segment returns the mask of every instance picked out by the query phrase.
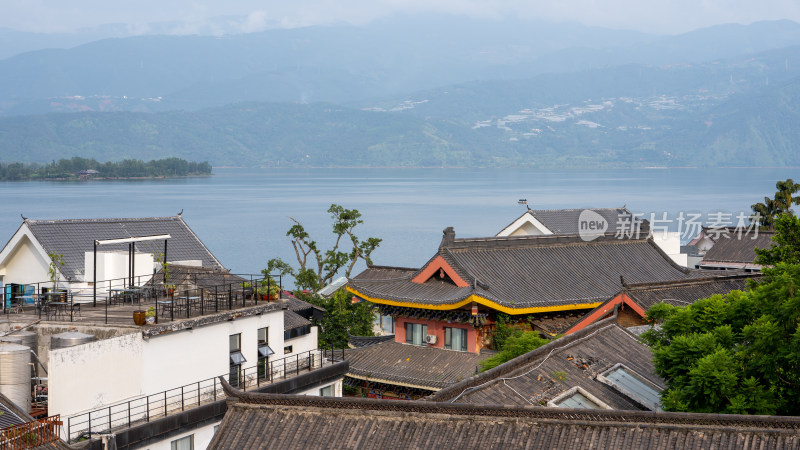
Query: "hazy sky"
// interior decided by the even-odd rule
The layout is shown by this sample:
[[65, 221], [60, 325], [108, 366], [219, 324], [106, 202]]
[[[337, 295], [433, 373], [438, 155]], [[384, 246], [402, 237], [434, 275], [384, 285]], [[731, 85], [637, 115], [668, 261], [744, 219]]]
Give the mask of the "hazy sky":
[[169, 30], [176, 33], [214, 32], [215, 26], [221, 31], [219, 19], [212, 23], [208, 19], [223, 16], [241, 16], [223, 21], [226, 28], [254, 31], [277, 26], [286, 27], [345, 22], [359, 24], [395, 13], [445, 12], [478, 17], [518, 17], [562, 21], [576, 21], [584, 24], [672, 34], [721, 23], [747, 23], [770, 19], [789, 19], [800, 22], [800, 1], [795, 0], [461, 0], [236, 0], [229, 2], [209, 0], [0, 0], [0, 26], [25, 31], [51, 32], [66, 31], [112, 23], [129, 25], [133, 33], [147, 33], [155, 22], [180, 22]]

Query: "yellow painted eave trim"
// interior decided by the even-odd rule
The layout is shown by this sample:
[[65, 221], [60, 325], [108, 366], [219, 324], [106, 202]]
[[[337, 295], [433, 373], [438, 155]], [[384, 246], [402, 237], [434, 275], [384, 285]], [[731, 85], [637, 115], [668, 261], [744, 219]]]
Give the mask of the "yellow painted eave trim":
[[581, 309], [593, 309], [601, 305], [604, 302], [599, 302], [550, 306], [518, 308], [512, 308], [502, 305], [478, 295], [473, 294], [458, 303], [450, 304], [425, 304], [384, 299], [367, 296], [348, 286], [346, 286], [347, 291], [373, 303], [412, 308], [438, 310], [452, 310], [457, 309], [474, 302], [505, 313], [513, 315], [562, 311]]

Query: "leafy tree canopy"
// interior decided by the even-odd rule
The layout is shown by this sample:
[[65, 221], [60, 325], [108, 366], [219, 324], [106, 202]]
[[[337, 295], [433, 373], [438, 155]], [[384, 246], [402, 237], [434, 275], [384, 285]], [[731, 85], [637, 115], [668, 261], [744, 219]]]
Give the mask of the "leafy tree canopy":
[[331, 216], [334, 245], [328, 249], [321, 248], [298, 220], [292, 218], [293, 224], [286, 234], [291, 240], [299, 266], [297, 270], [279, 258], [270, 259], [262, 273], [267, 277], [279, 274], [283, 276], [290, 275], [295, 278], [296, 297], [326, 309], [326, 313], [320, 323], [319, 346], [323, 348], [343, 348], [347, 346], [348, 335], [372, 336], [372, 306], [369, 302], [352, 303], [350, 294], [342, 290], [338, 291], [329, 299], [314, 294], [331, 282], [342, 269], [348, 278], [359, 259], [371, 264], [371, 253], [379, 246], [381, 239], [370, 237], [363, 240], [356, 235], [356, 227], [363, 223], [360, 212], [355, 209], [348, 209], [333, 203], [328, 210]]
[[368, 265], [372, 264], [371, 253], [378, 248], [382, 240], [372, 237], [362, 240], [356, 234], [355, 228], [363, 222], [360, 211], [353, 209], [348, 209], [333, 203], [328, 210], [332, 220], [332, 232], [335, 238], [333, 246], [329, 249], [322, 249], [298, 220], [291, 218], [294, 223], [286, 234], [291, 240], [299, 266], [298, 271], [278, 257], [268, 261], [266, 269], [261, 272], [273, 273], [277, 271], [284, 275], [292, 275], [295, 279], [297, 288], [315, 292], [331, 282], [340, 270], [344, 269], [344, 276], [349, 277], [356, 263], [360, 260], [365, 261]]
[[774, 223], [776, 233], [773, 237], [773, 244], [771, 248], [767, 249], [756, 249], [756, 263], [765, 266], [775, 265], [779, 262], [795, 264], [800, 263], [800, 218], [792, 214], [781, 214]]
[[347, 348], [349, 335], [366, 336], [373, 336], [372, 321], [373, 317], [371, 304], [367, 302], [352, 303], [350, 294], [343, 290], [339, 290], [332, 297], [328, 298], [301, 292], [297, 293], [298, 298], [321, 307], [325, 308], [326, 312], [321, 320], [317, 324], [320, 328], [318, 343], [319, 348]]
[[668, 382], [668, 389], [662, 393], [662, 403], [666, 410], [712, 413], [763, 414], [797, 415], [800, 411], [800, 310], [800, 265], [779, 262], [772, 268], [765, 269], [766, 278], [759, 283], [753, 283], [747, 292], [734, 291], [726, 295], [715, 295], [684, 307], [676, 307], [662, 303], [654, 306], [648, 312], [648, 318], [653, 321], [663, 321], [661, 329], [652, 329], [643, 336], [653, 349], [656, 371]]
[[548, 340], [541, 337], [538, 332], [530, 331], [519, 331], [505, 338], [501, 351], [495, 355], [485, 360], [481, 363], [483, 372], [531, 351], [549, 342]]
[[800, 190], [800, 184], [795, 183], [792, 179], [776, 182], [776, 192], [773, 198], [765, 197], [763, 201], [750, 206], [754, 214], [751, 216], [751, 220], [757, 223], [762, 227], [770, 230], [774, 228], [777, 218], [784, 214], [793, 214], [792, 205], [796, 205], [800, 204], [800, 196], [795, 196]]

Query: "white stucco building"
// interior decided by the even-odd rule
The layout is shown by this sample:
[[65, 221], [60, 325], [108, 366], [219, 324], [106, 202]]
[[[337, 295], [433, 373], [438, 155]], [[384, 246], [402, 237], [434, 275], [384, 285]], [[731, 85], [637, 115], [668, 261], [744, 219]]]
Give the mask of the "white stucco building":
[[[88, 448], [101, 448], [100, 434], [110, 434], [120, 449], [125, 448], [205, 448], [224, 413], [225, 405], [219, 376], [244, 389], [312, 395], [341, 396], [344, 370], [337, 368], [332, 358], [317, 349], [318, 330], [310, 320], [320, 318], [324, 310], [294, 298], [264, 301], [239, 279], [236, 286], [221, 286], [182, 296], [167, 296], [151, 288], [135, 299], [111, 301], [111, 296], [103, 295], [96, 306], [85, 303], [79, 313], [44, 317], [40, 305], [23, 303], [20, 311], [5, 307], [16, 294], [4, 289], [4, 306], [5, 320], [0, 326], [0, 341], [24, 333], [35, 334], [33, 383], [47, 390], [35, 400], [46, 402], [46, 415], [61, 415], [63, 439], [73, 441], [82, 436], [93, 440]], [[169, 236], [166, 260], [174, 267], [172, 277], [186, 279], [205, 277], [206, 282], [224, 283], [232, 277], [184, 223], [180, 217], [145, 219], [100, 219], [64, 221], [25, 221], [0, 253], [0, 276], [5, 284], [22, 286], [21, 292], [37, 292], [48, 276], [49, 253], [62, 253], [65, 264], [59, 268], [60, 279], [72, 292], [91, 289], [93, 280], [86, 274], [94, 271], [85, 249], [97, 240], [125, 239], [137, 236]], [[139, 241], [130, 243], [129, 251], [114, 248], [104, 253], [102, 276], [118, 276], [146, 284], [160, 266], [155, 263], [154, 250]], [[132, 312], [150, 307], [160, 310], [159, 323], [140, 326], [134, 325]]]

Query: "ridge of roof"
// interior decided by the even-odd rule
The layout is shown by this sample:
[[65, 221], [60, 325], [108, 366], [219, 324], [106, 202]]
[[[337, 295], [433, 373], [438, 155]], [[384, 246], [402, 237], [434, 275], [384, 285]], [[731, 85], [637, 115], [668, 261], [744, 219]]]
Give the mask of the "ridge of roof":
[[531, 214], [538, 212], [569, 212], [589, 210], [594, 211], [609, 211], [614, 210], [616, 211], [623, 210], [630, 213], [625, 204], [621, 207], [615, 207], [593, 208], [565, 208], [543, 209], [530, 209], [525, 212]]
[[552, 246], [562, 244], [607, 244], [613, 242], [621, 243], [640, 242], [650, 239], [646, 237], [620, 239], [611, 234], [599, 234], [591, 236], [595, 239], [587, 240], [578, 235], [565, 235], [554, 234], [552, 235], [538, 235], [477, 237], [469, 238], [457, 238], [450, 244], [443, 248], [465, 248], [470, 244], [485, 247], [501, 247], [505, 246], [509, 247], [527, 244], [539, 246]]
[[263, 405], [298, 408], [314, 408], [362, 411], [375, 411], [379, 414], [398, 413], [415, 415], [419, 413], [441, 414], [457, 416], [548, 419], [566, 421], [578, 421], [589, 424], [599, 424], [606, 423], [618, 425], [630, 422], [632, 427], [643, 423], [690, 427], [697, 426], [729, 427], [737, 429], [757, 427], [778, 431], [795, 432], [800, 428], [800, 417], [694, 413], [636, 411], [630, 410], [594, 410], [530, 406], [516, 407], [512, 406], [459, 404], [417, 400], [403, 401], [383, 400], [355, 397], [325, 397], [284, 394], [259, 393], [254, 391], [244, 392], [231, 386], [223, 377], [219, 377], [229, 406]]
[[140, 222], [164, 220], [179, 220], [185, 223], [179, 215], [174, 216], [156, 217], [132, 218], [95, 218], [73, 219], [50, 219], [38, 220], [25, 218], [23, 222], [30, 224], [54, 224], [77, 223], [104, 223], [127, 222]]
[[756, 279], [765, 276], [761, 273], [751, 273], [744, 274], [724, 275], [712, 276], [684, 279], [635, 283], [631, 283], [626, 285], [627, 290], [647, 290], [663, 288], [671, 288], [676, 287], [691, 286], [700, 284], [721, 282], [745, 279]]

